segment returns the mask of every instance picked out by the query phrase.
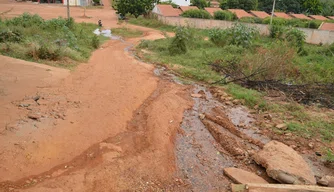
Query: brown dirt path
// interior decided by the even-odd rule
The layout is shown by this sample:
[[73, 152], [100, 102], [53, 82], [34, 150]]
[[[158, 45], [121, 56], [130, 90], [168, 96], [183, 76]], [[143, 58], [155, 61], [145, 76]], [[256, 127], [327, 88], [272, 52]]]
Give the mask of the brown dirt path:
[[[3, 84], [4, 89], [13, 89], [12, 97], [7, 97], [0, 109], [1, 118], [5, 126], [0, 135], [0, 191], [105, 191], [137, 190], [141, 191], [176, 188], [173, 178], [175, 173], [174, 152], [174, 137], [182, 119], [183, 111], [191, 105], [187, 87], [181, 86], [159, 78], [153, 75], [153, 66], [142, 63], [136, 60], [123, 50], [128, 45], [116, 40], [110, 40], [94, 53], [88, 63], [82, 64], [69, 75], [67, 70], [58, 71], [54, 68], [41, 68], [39, 64], [32, 64], [30, 69], [19, 68], [15, 70], [14, 66], [21, 66], [22, 61], [5, 57], [5, 69], [12, 71], [7, 77], [21, 76], [28, 76], [20, 83], [8, 84], [6, 79]], [[26, 11], [37, 13], [46, 18], [52, 18], [64, 15], [63, 6], [35, 5], [24, 3], [1, 3], [0, 12], [13, 8], [6, 16], [11, 17]], [[88, 11], [96, 18], [105, 18], [104, 25], [110, 27], [117, 26], [115, 14], [111, 9], [107, 8], [101, 10], [92, 10]], [[153, 30], [147, 29], [147, 38], [158, 38], [163, 36]], [[79, 16], [83, 10], [79, 8], [71, 8], [75, 17]], [[50, 74], [62, 74], [55, 77], [49, 77]], [[1, 70], [1, 78], [5, 71]]]

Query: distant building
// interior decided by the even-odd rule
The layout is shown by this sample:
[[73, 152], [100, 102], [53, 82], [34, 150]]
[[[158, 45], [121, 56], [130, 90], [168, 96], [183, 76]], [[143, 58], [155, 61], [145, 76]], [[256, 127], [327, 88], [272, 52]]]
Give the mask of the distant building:
[[[172, 0], [172, 2], [180, 6], [190, 6], [191, 2], [191, 0]], [[160, 2], [167, 2], [170, 0], [160, 0]]]
[[[90, 5], [91, 0], [69, 0], [69, 5], [72, 6], [86, 6]], [[67, 0], [63, 0], [63, 4], [66, 5], [67, 5]]]

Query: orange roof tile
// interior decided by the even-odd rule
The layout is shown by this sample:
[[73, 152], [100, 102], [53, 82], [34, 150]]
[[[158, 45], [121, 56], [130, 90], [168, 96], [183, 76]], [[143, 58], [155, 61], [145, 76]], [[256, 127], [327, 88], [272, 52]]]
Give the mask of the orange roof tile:
[[333, 20], [334, 20], [334, 16], [328, 16], [328, 18], [332, 19]]
[[239, 18], [239, 19], [243, 17], [254, 17], [254, 16], [241, 9], [228, 9], [228, 11], [229, 11], [236, 14], [237, 18]]
[[219, 8], [207, 7], [205, 8], [203, 8], [213, 16], [214, 14], [214, 12], [223, 10]]
[[210, 4], [211, 7], [219, 7], [220, 5], [220, 3], [216, 1], [211, 1]]
[[161, 14], [162, 15], [167, 17], [169, 16], [173, 16], [175, 17], [180, 15], [181, 13], [182, 15], [182, 11], [179, 9], [174, 8], [170, 5], [158, 4], [157, 7], [159, 10]]
[[291, 19], [291, 17], [285, 13], [283, 12], [274, 12], [274, 15], [277, 17], [287, 19]]
[[270, 17], [270, 15], [263, 11], [250, 11], [253, 15], [259, 18], [263, 19], [267, 17]]
[[312, 20], [312, 19], [303, 14], [290, 14], [291, 16], [295, 18], [300, 19]]
[[334, 31], [334, 23], [323, 23], [320, 27], [321, 30], [327, 30]]
[[199, 8], [195, 6], [180, 6], [181, 11], [184, 12], [188, 10], [195, 9], [197, 10]]
[[310, 15], [310, 17], [316, 20], [320, 20], [322, 21], [329, 20], [327, 18], [321, 15]]

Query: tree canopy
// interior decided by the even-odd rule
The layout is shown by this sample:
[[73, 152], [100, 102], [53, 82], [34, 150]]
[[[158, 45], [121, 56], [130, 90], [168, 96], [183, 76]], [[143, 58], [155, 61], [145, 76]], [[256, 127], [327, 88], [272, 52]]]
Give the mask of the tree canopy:
[[134, 15], [136, 18], [141, 15], [149, 13], [153, 8], [155, 3], [159, 2], [157, 1], [159, 0], [114, 0], [114, 9], [116, 9], [118, 14], [120, 14], [124, 16], [129, 13], [130, 14]]

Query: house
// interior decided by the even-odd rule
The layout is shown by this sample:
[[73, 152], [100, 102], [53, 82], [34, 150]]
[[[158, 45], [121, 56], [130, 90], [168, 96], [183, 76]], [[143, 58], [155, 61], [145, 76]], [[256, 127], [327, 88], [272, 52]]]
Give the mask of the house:
[[254, 15], [256, 17], [263, 19], [267, 18], [265, 17], [270, 17], [270, 15], [263, 11], [250, 11], [250, 13]]
[[[180, 6], [190, 6], [191, 2], [191, 0], [171, 0], [171, 1], [176, 4]], [[160, 2], [169, 2], [170, 0], [160, 0]]]
[[241, 9], [229, 9], [227, 10], [235, 14], [236, 15], [238, 19], [245, 17], [254, 17], [254, 16]]
[[157, 4], [152, 11], [152, 12], [157, 14], [160, 15], [167, 17], [177, 17], [181, 15], [182, 13], [182, 11], [180, 9], [174, 8], [170, 5], [161, 4]]
[[328, 18], [331, 18], [329, 19], [334, 20], [334, 16], [328, 16]]
[[292, 17], [287, 14], [283, 12], [274, 12], [274, 16], [280, 18], [287, 19], [291, 19]]
[[[69, 0], [69, 5], [72, 6], [87, 6], [91, 4], [91, 0]], [[63, 1], [63, 5], [67, 5], [67, 0], [61, 0]]]
[[207, 7], [203, 8], [208, 12], [209, 12], [211, 16], [214, 16], [214, 12], [223, 10], [219, 8]]
[[313, 20], [311, 18], [306, 16], [307, 15], [301, 14], [290, 14], [290, 16], [295, 17], [293, 18], [308, 20]]
[[308, 17], [312, 17], [310, 18], [317, 20], [324, 21], [329, 20], [327, 18], [321, 15], [311, 15]]

